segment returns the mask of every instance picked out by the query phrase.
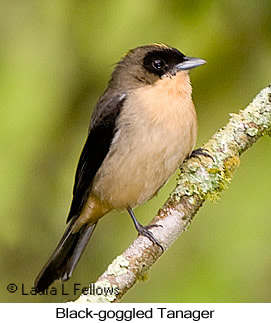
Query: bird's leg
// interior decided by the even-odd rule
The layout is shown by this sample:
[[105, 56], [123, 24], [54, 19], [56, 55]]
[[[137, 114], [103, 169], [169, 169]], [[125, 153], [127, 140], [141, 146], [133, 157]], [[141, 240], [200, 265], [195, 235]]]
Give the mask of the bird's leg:
[[132, 219], [133, 222], [136, 229], [139, 234], [149, 238], [153, 243], [157, 245], [164, 251], [164, 249], [163, 247], [154, 236], [153, 234], [149, 229], [154, 227], [158, 227], [158, 226], [162, 227], [162, 225], [154, 224], [146, 226], [141, 225], [136, 218], [133, 211], [130, 207], [127, 207], [127, 210]]
[[193, 151], [192, 152], [189, 157], [189, 158], [194, 157], [200, 159], [199, 156], [203, 156], [211, 158], [213, 162], [215, 161], [213, 157], [208, 153], [206, 149], [202, 148], [199, 148]]

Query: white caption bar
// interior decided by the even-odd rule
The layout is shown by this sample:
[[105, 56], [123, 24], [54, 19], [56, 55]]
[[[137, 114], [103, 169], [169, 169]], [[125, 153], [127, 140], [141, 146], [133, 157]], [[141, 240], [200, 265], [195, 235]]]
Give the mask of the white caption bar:
[[20, 304], [2, 303], [0, 306], [0, 316], [1, 322], [20, 322], [24, 320], [28, 322], [65, 322], [69, 321], [73, 322], [77, 321], [86, 322], [173, 322], [217, 322], [222, 323], [235, 322], [242, 323], [240, 322], [252, 323], [259, 322], [263, 323], [267, 322], [271, 322], [271, 304], [221, 304], [217, 303], [197, 304], [186, 303], [182, 304], [176, 303], [152, 303], [148, 304], [142, 303], [103, 304], [99, 303], [95, 304], [91, 303], [79, 304], [70, 303], [44, 304]]

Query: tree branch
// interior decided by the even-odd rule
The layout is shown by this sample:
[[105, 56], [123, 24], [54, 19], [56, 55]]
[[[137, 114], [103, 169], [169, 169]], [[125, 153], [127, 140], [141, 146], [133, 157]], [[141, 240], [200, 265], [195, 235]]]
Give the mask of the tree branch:
[[[240, 164], [239, 156], [261, 137], [267, 134], [271, 135], [271, 84], [260, 92], [249, 106], [238, 114], [232, 114], [228, 124], [223, 128], [217, 131], [214, 135], [203, 147], [213, 158], [203, 156], [199, 158], [191, 157], [181, 166], [181, 172], [176, 187], [164, 205], [151, 222], [162, 226], [151, 229], [155, 236], [163, 246], [165, 251], [189, 226], [193, 218], [205, 200], [215, 200], [219, 198], [221, 192], [228, 187], [234, 171]], [[111, 288], [120, 292], [116, 294], [93, 296], [95, 295], [81, 295], [75, 302], [118, 302], [126, 292], [139, 280], [143, 280], [145, 274], [162, 254], [160, 247], [154, 244], [146, 237], [138, 236], [128, 248], [110, 264], [106, 271], [100, 276], [95, 284], [95, 288]]]

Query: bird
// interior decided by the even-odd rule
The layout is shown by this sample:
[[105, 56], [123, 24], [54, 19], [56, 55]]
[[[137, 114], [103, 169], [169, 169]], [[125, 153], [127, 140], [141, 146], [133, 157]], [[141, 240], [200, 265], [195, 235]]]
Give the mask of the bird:
[[97, 102], [91, 117], [87, 138], [79, 159], [75, 176], [72, 201], [67, 219], [67, 227], [59, 243], [51, 256], [36, 278], [34, 285], [36, 291], [40, 292], [46, 289], [56, 280], [67, 281], [71, 276], [96, 226], [99, 219], [112, 210], [122, 211], [127, 210], [133, 221], [138, 234], [144, 235], [157, 245], [164, 248], [149, 229], [155, 225], [144, 226], [136, 219], [133, 209], [151, 199], [175, 172], [185, 159], [191, 156], [196, 142], [198, 130], [196, 113], [192, 98], [192, 88], [189, 75], [189, 70], [207, 63], [203, 59], [186, 56], [177, 49], [168, 45], [155, 43], [138, 47], [128, 51], [115, 66], [107, 87]]

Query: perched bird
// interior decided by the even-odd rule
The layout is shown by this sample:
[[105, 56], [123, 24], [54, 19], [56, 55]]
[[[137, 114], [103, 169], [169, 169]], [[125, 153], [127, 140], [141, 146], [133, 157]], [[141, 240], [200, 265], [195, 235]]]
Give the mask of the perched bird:
[[152, 198], [176, 170], [191, 153], [195, 144], [197, 135], [197, 118], [191, 95], [192, 89], [188, 71], [207, 62], [199, 58], [187, 57], [177, 49], [161, 44], [154, 44], [135, 48], [127, 53], [115, 67], [107, 88], [98, 101], [92, 115], [88, 134], [77, 168], [73, 192], [73, 197], [67, 221], [68, 226], [61, 240], [50, 258], [35, 280], [36, 291], [42, 291], [50, 286], [52, 282], [58, 279], [65, 281], [70, 278], [77, 263], [99, 219], [113, 209], [122, 210], [127, 209], [134, 222], [137, 231], [147, 237], [162, 248], [150, 230], [151, 225], [145, 227], [138, 222], [134, 215], [132, 209]]

